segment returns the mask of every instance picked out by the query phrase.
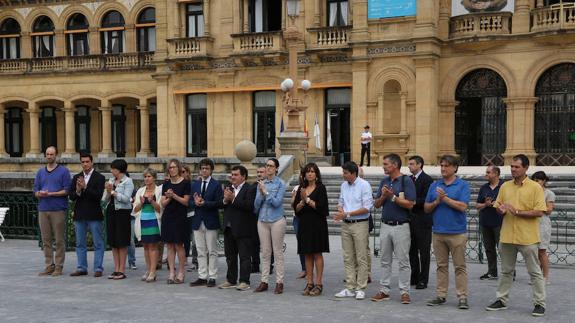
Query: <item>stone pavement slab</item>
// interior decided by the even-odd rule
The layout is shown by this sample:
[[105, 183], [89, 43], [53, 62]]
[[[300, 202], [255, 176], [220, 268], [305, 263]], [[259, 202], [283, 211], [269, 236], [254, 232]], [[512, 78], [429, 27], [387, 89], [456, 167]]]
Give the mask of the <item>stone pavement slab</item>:
[[[524, 266], [519, 265], [517, 279], [511, 292], [511, 299], [508, 311], [488, 312], [483, 309], [494, 300], [497, 281], [481, 281], [477, 278], [486, 271], [486, 264], [468, 264], [470, 294], [469, 301], [471, 308], [467, 311], [457, 309], [452, 267], [450, 270], [450, 294], [446, 305], [435, 307], [427, 307], [424, 302], [434, 296], [435, 271], [433, 262], [428, 290], [411, 290], [412, 305], [400, 305], [397, 284], [397, 267], [394, 267], [391, 301], [373, 303], [368, 298], [378, 291], [377, 279], [381, 271], [378, 258], [373, 257], [373, 270], [374, 282], [369, 285], [365, 301], [351, 299], [339, 300], [332, 296], [343, 287], [343, 265], [339, 236], [330, 237], [332, 252], [325, 255], [324, 296], [312, 298], [299, 295], [305, 284], [304, 280], [294, 278], [299, 272], [299, 260], [296, 254], [296, 243], [294, 235], [287, 235], [285, 291], [283, 295], [274, 295], [272, 290], [266, 293], [256, 294], [251, 290], [246, 292], [202, 287], [190, 288], [187, 283], [196, 278], [196, 273], [187, 273], [186, 284], [178, 285], [166, 285], [167, 270], [160, 270], [157, 283], [144, 283], [139, 280], [144, 271], [143, 248], [137, 248], [137, 260], [138, 270], [127, 272], [128, 279], [119, 281], [108, 280], [105, 276], [113, 270], [111, 251], [106, 253], [104, 278], [95, 278], [90, 276], [74, 277], [68, 276], [75, 268], [75, 253], [67, 252], [65, 274], [60, 277], [38, 277], [37, 273], [42, 269], [42, 254], [35, 241], [9, 240], [0, 243], [0, 322], [293, 322], [474, 322], [575, 322], [575, 309], [573, 302], [575, 292], [574, 268], [551, 268], [551, 283], [547, 288], [547, 312], [544, 318], [532, 318], [531, 288], [528, 284], [528, 276]], [[220, 277], [224, 277], [226, 267], [224, 258], [219, 258]], [[259, 275], [252, 275], [252, 288], [259, 283]], [[91, 266], [92, 253], [88, 258]]]

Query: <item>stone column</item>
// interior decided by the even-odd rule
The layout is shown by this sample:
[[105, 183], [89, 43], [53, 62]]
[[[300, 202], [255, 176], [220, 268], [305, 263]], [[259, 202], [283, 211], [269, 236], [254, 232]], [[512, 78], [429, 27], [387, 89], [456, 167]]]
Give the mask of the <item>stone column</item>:
[[503, 155], [506, 165], [510, 164], [513, 156], [517, 154], [525, 154], [529, 159], [531, 165], [535, 165], [536, 157], [534, 146], [534, 124], [535, 104], [539, 99], [536, 97], [511, 97], [503, 100], [506, 105], [507, 117], [507, 137], [506, 150]]
[[[156, 80], [157, 120], [157, 154], [162, 157], [171, 156], [171, 151], [168, 138], [170, 133], [169, 124], [170, 120], [169, 119], [170, 111], [169, 107], [170, 97], [168, 84], [169, 78], [169, 74], [157, 74], [152, 77]], [[185, 146], [185, 140], [184, 142], [184, 148]], [[184, 155], [185, 153], [185, 147], [184, 149]], [[177, 109], [179, 109], [176, 104]]]
[[400, 134], [404, 135], [407, 134], [407, 92], [402, 92], [400, 93], [401, 103], [401, 127]]
[[99, 36], [99, 32], [97, 27], [89, 27], [88, 39], [89, 47], [89, 53], [92, 55], [97, 55], [101, 53], [101, 50], [99, 41], [100, 37]]
[[7, 153], [5, 147], [5, 135], [4, 137], [5, 131], [5, 112], [6, 112], [4, 103], [0, 103], [0, 158], [6, 158], [10, 157]]
[[455, 101], [441, 101], [438, 103], [439, 107], [439, 119], [438, 140], [439, 146], [438, 157], [446, 154], [452, 155], [456, 155], [455, 146], [455, 109], [459, 102]]
[[67, 158], [76, 158], [79, 156], [76, 150], [75, 144], [76, 137], [75, 130], [75, 108], [71, 101], [65, 101], [63, 110], [65, 114], [65, 150], [61, 156]]
[[135, 155], [138, 157], [146, 157], [150, 156], [151, 152], [150, 146], [149, 127], [149, 108], [146, 104], [146, 100], [140, 100], [140, 105], [136, 106], [140, 114], [140, 151]]
[[313, 26], [316, 27], [321, 27], [321, 25], [322, 1], [314, 1], [314, 15]]
[[54, 40], [55, 38], [54, 45], [54, 50], [55, 54], [54, 56], [60, 57], [67, 56], [66, 47], [66, 42], [65, 35], [63, 30], [56, 30], [55, 33]]
[[447, 40], [449, 37], [449, 22], [451, 11], [451, 5], [450, 0], [441, 0], [440, 3], [439, 13], [438, 32], [438, 37]]
[[130, 24], [125, 26], [125, 38], [124, 49], [124, 53], [132, 53], [136, 52], [136, 37], [135, 26], [134, 24]]
[[438, 98], [438, 60], [436, 55], [430, 54], [425, 54], [415, 58], [416, 74], [416, 121], [415, 132], [416, 153], [420, 155], [430, 164], [436, 164], [438, 152], [438, 108], [437, 104]]
[[513, 34], [524, 34], [530, 32], [530, 22], [531, 24], [530, 15], [530, 0], [515, 0], [515, 11], [512, 18], [513, 22], [513, 26], [512, 31]]
[[22, 58], [33, 58], [32, 39], [30, 35], [30, 32], [23, 32], [21, 33], [20, 42], [21, 49], [20, 56]]
[[210, 7], [210, 0], [205, 0], [203, 1], [204, 25], [204, 36], [210, 36], [210, 26], [211, 22]]
[[243, 12], [242, 29], [242, 33], [248, 33], [250, 29], [249, 22], [249, 13], [248, 0], [243, 0], [243, 9], [242, 7]]
[[112, 158], [116, 156], [112, 149], [112, 108], [107, 100], [102, 100], [100, 109], [102, 116], [102, 151], [98, 155], [99, 158]]
[[360, 160], [361, 148], [359, 144], [360, 136], [367, 121], [367, 91], [368, 69], [368, 61], [366, 60], [354, 62], [352, 65], [352, 77], [354, 86], [352, 90], [351, 124], [351, 136], [350, 140], [351, 148], [351, 160]]
[[39, 115], [40, 111], [39, 107], [37, 103], [31, 103], [26, 111], [29, 113], [30, 140], [30, 149], [28, 153], [26, 153], [26, 158], [38, 158], [42, 156], [40, 148], [39, 123]]

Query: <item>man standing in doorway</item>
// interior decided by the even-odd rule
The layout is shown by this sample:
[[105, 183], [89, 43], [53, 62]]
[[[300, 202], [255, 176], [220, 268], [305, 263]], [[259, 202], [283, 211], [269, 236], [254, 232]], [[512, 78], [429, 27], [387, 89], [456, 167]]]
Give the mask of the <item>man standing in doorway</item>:
[[545, 312], [545, 302], [546, 296], [545, 283], [538, 256], [538, 245], [540, 241], [539, 228], [539, 219], [547, 209], [543, 190], [539, 184], [528, 178], [526, 174], [529, 166], [529, 159], [523, 153], [512, 157], [511, 168], [512, 180], [505, 182], [501, 187], [494, 206], [499, 214], [503, 216], [500, 240], [501, 273], [496, 294], [497, 300], [485, 309], [489, 311], [494, 311], [507, 309], [509, 294], [513, 281], [513, 274], [515, 270], [517, 253], [521, 253], [526, 264], [527, 270], [531, 278], [534, 308], [532, 312], [532, 316], [543, 316]]
[[364, 157], [366, 153], [367, 155], [367, 165], [369, 168], [370, 164], [370, 146], [372, 139], [372, 135], [370, 131], [369, 132], [370, 127], [367, 124], [364, 128], [364, 133], [363, 131], [360, 138], [361, 146], [361, 157], [360, 166], [364, 166]]
[[[45, 157], [48, 164], [44, 167], [39, 169], [36, 175], [34, 183], [33, 192], [38, 201], [38, 216], [42, 239], [45, 261], [45, 270], [39, 273], [40, 276], [58, 276], [62, 275], [65, 256], [65, 236], [66, 214], [68, 206], [68, 201], [67, 196], [71, 181], [70, 173], [67, 168], [56, 163], [57, 151], [57, 147], [51, 146], [45, 150]], [[56, 251], [54, 256], [53, 245], [53, 240], [55, 240]]]
[[500, 179], [500, 169], [496, 166], [488, 166], [486, 170], [486, 179], [489, 181], [481, 187], [478, 196], [476, 206], [479, 211], [479, 219], [485, 252], [487, 257], [488, 267], [488, 272], [480, 277], [481, 280], [489, 279], [494, 280], [498, 278], [497, 261], [497, 247], [499, 243], [501, 225], [503, 220], [501, 215], [498, 214], [494, 206], [496, 200], [501, 186], [503, 183]]
[[424, 161], [422, 157], [417, 155], [409, 158], [408, 165], [411, 174], [411, 180], [415, 183], [416, 195], [416, 202], [411, 211], [411, 220], [410, 224], [411, 236], [410, 259], [411, 273], [410, 283], [418, 289], [423, 289], [427, 288], [429, 276], [430, 258], [432, 235], [432, 215], [425, 213], [424, 208], [425, 200], [430, 186], [434, 181], [428, 174], [423, 171]]
[[80, 156], [82, 171], [73, 177], [69, 192], [70, 200], [74, 201], [74, 213], [76, 240], [77, 268], [70, 276], [80, 276], [87, 275], [87, 231], [90, 230], [92, 237], [94, 248], [94, 257], [93, 268], [95, 277], [101, 277], [103, 270], [103, 262], [105, 247], [104, 243], [103, 224], [104, 218], [100, 202], [104, 191], [105, 181], [105, 177], [93, 168], [93, 156], [83, 152]]

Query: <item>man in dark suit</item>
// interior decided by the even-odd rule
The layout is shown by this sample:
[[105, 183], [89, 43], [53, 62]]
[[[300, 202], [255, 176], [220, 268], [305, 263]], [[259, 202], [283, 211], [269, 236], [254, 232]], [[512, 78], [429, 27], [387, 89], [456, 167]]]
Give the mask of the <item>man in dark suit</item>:
[[431, 177], [423, 171], [424, 161], [422, 157], [416, 155], [409, 158], [408, 167], [412, 175], [411, 178], [415, 183], [416, 191], [416, 204], [413, 206], [410, 226], [411, 232], [410, 262], [411, 268], [411, 285], [415, 285], [417, 289], [423, 289], [427, 288], [429, 275], [432, 234], [432, 216], [424, 212], [425, 199], [429, 188], [433, 181]]
[[104, 218], [100, 203], [103, 194], [105, 183], [105, 177], [93, 169], [93, 158], [90, 154], [82, 153], [80, 159], [82, 168], [81, 172], [73, 176], [69, 193], [69, 198], [75, 203], [73, 208], [75, 225], [76, 241], [77, 267], [76, 271], [72, 272], [69, 276], [80, 276], [87, 275], [87, 246], [86, 242], [87, 230], [90, 230], [93, 238], [94, 252], [94, 277], [101, 277], [103, 270], [103, 260], [105, 248], [103, 230], [103, 222]]
[[218, 231], [220, 227], [219, 218], [219, 204], [222, 200], [223, 196], [223, 191], [220, 183], [211, 176], [214, 168], [214, 162], [210, 159], [206, 158], [199, 161], [200, 175], [201, 178], [192, 183], [191, 194], [193, 198], [189, 201], [190, 208], [195, 211], [195, 215], [191, 219], [191, 226], [194, 233], [194, 238], [198, 253], [198, 272], [199, 276], [197, 280], [190, 283], [190, 287], [201, 286], [213, 287], [216, 285], [217, 271], [217, 262], [218, 256], [217, 243]]
[[[253, 213], [253, 206], [255, 197], [250, 185], [245, 182], [248, 175], [247, 169], [242, 166], [233, 166], [231, 173], [231, 186], [225, 188], [224, 193], [224, 198], [219, 203], [219, 207], [224, 209], [224, 246], [227, 265], [227, 281], [218, 286], [223, 289], [235, 288], [244, 291], [250, 289], [251, 257], [252, 254], [254, 237], [257, 233], [257, 218]], [[239, 256], [239, 284], [236, 286], [238, 279], [238, 254]]]

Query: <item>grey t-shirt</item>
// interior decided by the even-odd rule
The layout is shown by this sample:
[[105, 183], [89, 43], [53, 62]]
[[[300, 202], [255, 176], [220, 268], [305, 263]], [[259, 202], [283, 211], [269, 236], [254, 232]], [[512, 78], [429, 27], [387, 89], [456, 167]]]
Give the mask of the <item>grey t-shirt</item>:
[[[547, 228], [551, 228], [550, 214], [544, 214], [540, 219], [540, 230], [542, 231]], [[555, 193], [548, 189], [545, 189], [544, 192], [545, 202], [551, 202], [555, 203], [556, 197]]]

